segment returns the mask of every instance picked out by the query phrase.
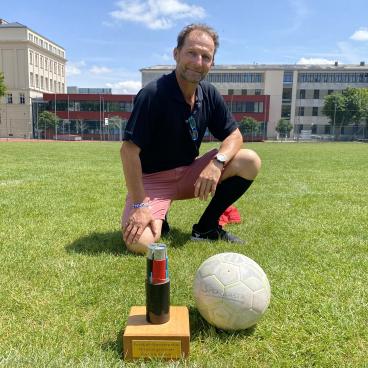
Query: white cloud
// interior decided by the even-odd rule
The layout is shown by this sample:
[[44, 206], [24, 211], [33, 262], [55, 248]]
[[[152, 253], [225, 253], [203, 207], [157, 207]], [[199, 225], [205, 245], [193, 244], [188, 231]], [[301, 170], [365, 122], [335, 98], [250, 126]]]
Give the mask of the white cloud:
[[368, 28], [363, 28], [363, 27], [358, 30], [354, 32], [354, 34], [349, 38], [356, 41], [368, 41]]
[[335, 60], [330, 60], [323, 58], [306, 58], [302, 57], [302, 58], [298, 60], [297, 64], [310, 64], [308, 65], [315, 64], [319, 65], [324, 64], [334, 64]]
[[95, 66], [91, 66], [93, 67], [89, 69], [89, 72], [95, 75], [97, 75], [109, 73], [111, 72], [111, 69], [108, 68], [103, 66], [102, 67], [94, 65]]
[[81, 67], [82, 69], [85, 65], [85, 61], [78, 61], [76, 62], [67, 62], [66, 67], [66, 73], [68, 76], [77, 75], [81, 74]]
[[174, 26], [175, 21], [179, 19], [203, 19], [206, 15], [204, 8], [194, 5], [189, 5], [179, 0], [123, 0], [116, 3], [119, 9], [109, 13], [112, 17], [118, 20], [142, 23], [150, 29], [168, 29]]
[[106, 83], [106, 86], [113, 89], [114, 93], [127, 94], [136, 94], [142, 87], [141, 82], [139, 81], [132, 80], [128, 80], [126, 81], [122, 81], [114, 83]]

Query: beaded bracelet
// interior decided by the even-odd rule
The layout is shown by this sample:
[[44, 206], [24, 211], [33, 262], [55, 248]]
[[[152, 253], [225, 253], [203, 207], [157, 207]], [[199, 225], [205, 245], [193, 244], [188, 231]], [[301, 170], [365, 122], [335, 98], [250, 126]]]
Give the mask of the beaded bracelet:
[[141, 208], [145, 208], [149, 207], [149, 203], [142, 202], [140, 203], [134, 203], [132, 204], [132, 208], [137, 209]]

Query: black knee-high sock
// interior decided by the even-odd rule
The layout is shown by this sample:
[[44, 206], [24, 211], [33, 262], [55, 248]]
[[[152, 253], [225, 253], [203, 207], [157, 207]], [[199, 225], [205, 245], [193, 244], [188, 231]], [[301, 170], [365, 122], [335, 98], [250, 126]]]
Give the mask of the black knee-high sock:
[[208, 231], [217, 227], [219, 218], [223, 212], [239, 198], [245, 193], [252, 183], [254, 181], [252, 180], [245, 179], [239, 176], [234, 176], [225, 180], [217, 186], [215, 194], [209, 204], [205, 210], [198, 223], [198, 230], [203, 232]]

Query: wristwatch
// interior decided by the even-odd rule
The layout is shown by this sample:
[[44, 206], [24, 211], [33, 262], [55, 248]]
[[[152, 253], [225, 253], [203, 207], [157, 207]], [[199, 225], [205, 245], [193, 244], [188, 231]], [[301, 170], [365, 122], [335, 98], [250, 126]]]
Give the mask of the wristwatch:
[[227, 156], [225, 154], [219, 153], [215, 156], [215, 160], [220, 163], [224, 166], [225, 166], [227, 160]]

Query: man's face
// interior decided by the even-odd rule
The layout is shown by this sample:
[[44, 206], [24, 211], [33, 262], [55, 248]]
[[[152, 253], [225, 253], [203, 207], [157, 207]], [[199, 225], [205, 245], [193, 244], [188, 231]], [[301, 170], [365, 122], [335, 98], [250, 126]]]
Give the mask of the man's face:
[[211, 36], [204, 32], [199, 30], [194, 30], [186, 36], [183, 46], [180, 49], [174, 48], [174, 57], [176, 61], [176, 70], [179, 77], [187, 82], [196, 84], [205, 78], [213, 63], [215, 46]]

